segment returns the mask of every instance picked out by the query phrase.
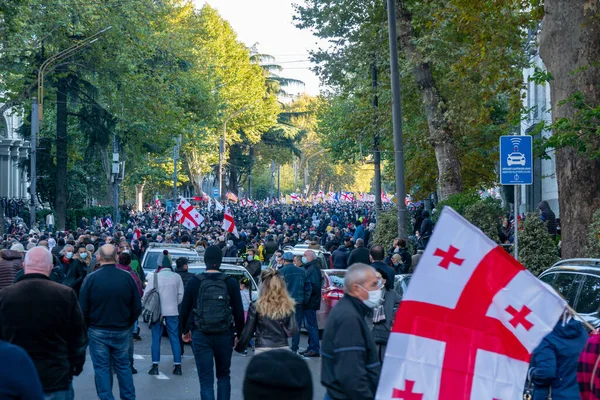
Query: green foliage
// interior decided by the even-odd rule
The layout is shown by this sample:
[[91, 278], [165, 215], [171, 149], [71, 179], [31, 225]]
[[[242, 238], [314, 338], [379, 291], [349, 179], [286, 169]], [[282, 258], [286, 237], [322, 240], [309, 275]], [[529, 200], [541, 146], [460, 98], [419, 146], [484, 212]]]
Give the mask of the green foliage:
[[593, 258], [600, 258], [600, 209], [593, 213], [591, 224], [589, 228], [588, 233], [587, 245], [585, 251], [586, 257]]
[[556, 245], [547, 230], [546, 223], [540, 219], [540, 213], [529, 213], [526, 218], [522, 228], [519, 232], [519, 261], [530, 271], [536, 276], [556, 263], [559, 259]]
[[396, 210], [397, 209], [393, 208], [387, 211], [380, 212], [377, 217], [377, 222], [376, 227], [373, 238], [373, 242], [380, 244], [386, 248], [393, 244], [393, 240], [397, 238], [398, 230], [398, 215]]
[[438, 202], [436, 205], [436, 213], [432, 217], [434, 224], [438, 220], [442, 210], [444, 206], [449, 206], [461, 215], [465, 215], [467, 207], [471, 206], [481, 201], [480, 196], [474, 191], [465, 192], [453, 195], [444, 201]]
[[464, 217], [481, 230], [491, 239], [497, 243], [499, 243], [499, 232], [501, 227], [502, 209], [500, 200], [490, 198], [486, 198], [475, 203], [468, 205], [464, 208]]

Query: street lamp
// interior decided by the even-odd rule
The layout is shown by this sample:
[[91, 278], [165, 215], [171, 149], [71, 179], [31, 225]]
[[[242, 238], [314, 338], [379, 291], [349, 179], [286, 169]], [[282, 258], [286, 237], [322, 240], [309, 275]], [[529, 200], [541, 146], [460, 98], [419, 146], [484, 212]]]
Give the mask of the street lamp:
[[37, 151], [37, 138], [39, 131], [39, 123], [42, 119], [43, 115], [44, 91], [44, 75], [46, 68], [56, 61], [60, 60], [72, 55], [81, 49], [96, 42], [99, 36], [111, 29], [112, 25], [94, 34], [89, 37], [49, 58], [43, 62], [38, 71], [38, 97], [32, 97], [31, 129], [30, 178], [30, 194], [31, 198], [30, 205], [30, 228], [35, 224], [37, 203], [36, 171]]
[[223, 124], [223, 128], [222, 137], [220, 142], [219, 153], [219, 199], [222, 200], [223, 180], [224, 173], [223, 168], [224, 155], [225, 147], [226, 134], [227, 124], [230, 120], [238, 116], [250, 108], [247, 106], [235, 112], [226, 118]]

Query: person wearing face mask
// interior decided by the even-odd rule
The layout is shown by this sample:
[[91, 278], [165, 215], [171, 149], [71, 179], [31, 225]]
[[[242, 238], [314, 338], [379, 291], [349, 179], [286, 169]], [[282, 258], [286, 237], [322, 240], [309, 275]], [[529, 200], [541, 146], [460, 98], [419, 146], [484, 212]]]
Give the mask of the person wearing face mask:
[[[84, 279], [87, 275], [88, 267], [91, 261], [90, 255], [83, 245], [77, 247], [75, 252], [73, 246], [67, 245], [65, 248], [65, 253], [61, 259], [65, 273], [65, 279], [62, 283], [74, 289], [77, 295], [78, 294]], [[67, 268], [64, 267], [66, 264]]]
[[381, 268], [376, 268], [376, 270], [381, 276], [384, 286], [382, 290], [382, 297], [381, 304], [377, 306], [374, 310], [372, 321], [373, 323], [372, 333], [377, 347], [379, 359], [382, 363], [385, 355], [387, 344], [395, 316], [397, 310], [401, 301], [401, 297], [393, 290], [388, 289], [386, 284], [388, 280], [393, 280], [395, 276], [387, 276], [388, 272]]
[[326, 322], [321, 348], [322, 359], [321, 366], [321, 382], [326, 389], [326, 400], [343, 400], [347, 399], [362, 400], [371, 400], [375, 398], [381, 367], [377, 348], [371, 331], [365, 318], [380, 304], [382, 295], [382, 283], [377, 277], [375, 269], [365, 264], [359, 263], [352, 266], [347, 270], [344, 280], [344, 296], [331, 311]]
[[244, 262], [244, 266], [253, 278], [258, 282], [262, 269], [261, 262], [257, 258], [255, 254], [255, 250], [253, 248], [249, 248], [247, 251], [246, 261]]

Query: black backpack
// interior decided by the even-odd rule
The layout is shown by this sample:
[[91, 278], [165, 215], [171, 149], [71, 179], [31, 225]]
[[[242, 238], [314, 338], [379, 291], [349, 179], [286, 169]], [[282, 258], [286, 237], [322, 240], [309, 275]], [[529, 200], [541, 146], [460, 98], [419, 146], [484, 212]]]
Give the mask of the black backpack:
[[194, 321], [196, 327], [200, 332], [207, 333], [221, 333], [229, 330], [233, 321], [226, 280], [228, 276], [224, 274], [220, 274], [216, 279], [209, 279], [205, 274], [201, 274], [197, 277], [200, 281], [200, 286], [194, 311], [195, 316]]

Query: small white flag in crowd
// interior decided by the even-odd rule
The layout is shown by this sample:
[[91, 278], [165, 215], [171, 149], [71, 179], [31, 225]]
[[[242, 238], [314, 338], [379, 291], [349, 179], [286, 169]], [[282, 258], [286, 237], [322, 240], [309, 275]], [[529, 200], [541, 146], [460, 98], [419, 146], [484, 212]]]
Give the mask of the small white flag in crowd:
[[236, 238], [239, 238], [239, 236], [235, 223], [234, 219], [230, 211], [229, 207], [225, 209], [224, 217], [222, 227], [224, 230], [228, 232], [233, 234]]
[[178, 205], [176, 217], [176, 220], [187, 228], [192, 229], [202, 224], [204, 218], [187, 200], [182, 197]]
[[531, 353], [553, 328], [565, 309], [566, 302], [534, 276], [509, 254], [453, 210], [445, 207], [400, 306], [390, 335], [379, 384], [376, 399], [433, 400], [465, 400], [500, 399], [505, 400], [522, 398]]
[[222, 211], [224, 208], [222, 204], [217, 200], [215, 200], [215, 209], [218, 211]]

